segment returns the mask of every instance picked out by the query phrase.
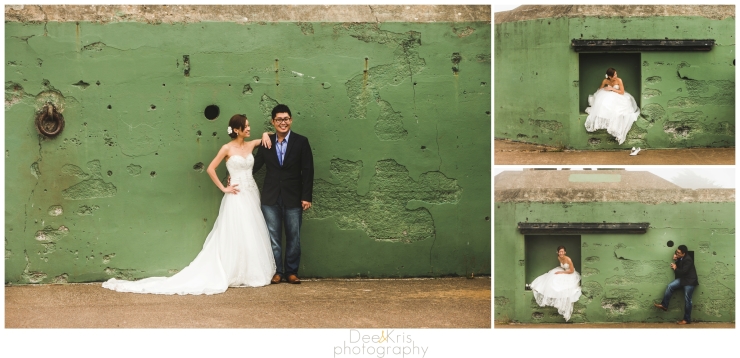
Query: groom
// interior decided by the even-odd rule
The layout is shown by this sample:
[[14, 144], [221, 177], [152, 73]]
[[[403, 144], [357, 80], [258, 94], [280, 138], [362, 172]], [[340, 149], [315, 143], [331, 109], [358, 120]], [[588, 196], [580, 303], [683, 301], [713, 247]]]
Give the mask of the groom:
[[674, 270], [675, 280], [669, 283], [665, 291], [663, 301], [659, 304], [655, 302], [654, 306], [663, 310], [667, 311], [669, 301], [673, 292], [683, 287], [685, 304], [684, 311], [684, 316], [683, 320], [676, 322], [681, 325], [691, 323], [692, 297], [695, 287], [699, 285], [698, 278], [694, 264], [693, 258], [689, 255], [687, 255], [688, 251], [687, 246], [683, 245], [679, 245], [674, 256], [675, 263], [671, 263], [670, 267]]
[[[287, 275], [287, 281], [292, 284], [300, 284], [301, 282], [297, 275], [300, 261], [300, 229], [302, 221], [302, 212], [311, 207], [314, 172], [312, 152], [307, 138], [291, 131], [292, 120], [290, 108], [283, 104], [278, 104], [272, 111], [272, 123], [277, 133], [270, 138], [273, 144], [272, 148], [259, 147], [253, 168], [253, 173], [257, 172], [264, 164], [267, 170], [261, 196], [261, 208], [268, 228], [276, 266], [276, 273], [271, 280], [271, 284], [279, 284]], [[286, 241], [285, 248], [285, 258], [283, 262], [281, 241], [283, 226], [285, 230]]]

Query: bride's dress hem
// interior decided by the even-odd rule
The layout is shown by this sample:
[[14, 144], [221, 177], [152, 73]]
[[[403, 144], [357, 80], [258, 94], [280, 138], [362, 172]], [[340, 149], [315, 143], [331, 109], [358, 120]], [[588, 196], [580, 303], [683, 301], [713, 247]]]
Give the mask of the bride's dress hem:
[[217, 218], [200, 251], [189, 265], [171, 277], [152, 277], [131, 281], [113, 278], [103, 283], [102, 287], [120, 292], [159, 294], [170, 295], [211, 295], [225, 292], [229, 287], [260, 287], [269, 285], [276, 270], [273, 253], [266, 224], [261, 210], [259, 192], [251, 173], [254, 159], [251, 154], [247, 157], [231, 156], [226, 164], [233, 184], [240, 184], [238, 194], [224, 194]]

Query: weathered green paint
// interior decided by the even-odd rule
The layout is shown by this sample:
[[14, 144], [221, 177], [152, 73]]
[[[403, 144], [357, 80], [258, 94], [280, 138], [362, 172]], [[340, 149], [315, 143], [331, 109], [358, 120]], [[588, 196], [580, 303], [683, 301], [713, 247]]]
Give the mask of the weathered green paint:
[[[563, 17], [499, 23], [495, 24], [495, 137], [505, 139], [579, 149], [606, 149], [634, 147], [669, 148], [702, 146], [715, 147], [733, 146], [735, 141], [735, 57], [735, 18], [719, 20], [698, 16], [613, 17], [605, 13], [604, 16]], [[588, 133], [583, 126], [587, 116], [584, 112], [587, 96], [598, 88], [608, 67], [614, 67], [623, 79], [627, 91], [633, 95], [641, 108], [641, 115], [632, 127], [625, 142], [620, 146], [605, 130]], [[570, 39], [663, 39], [716, 39], [716, 46], [707, 52], [649, 51], [629, 55], [618, 53], [580, 55], [570, 48]]]
[[[680, 320], [683, 314], [683, 295], [674, 293], [667, 312], [655, 309], [652, 304], [661, 300], [666, 286], [674, 277], [669, 265], [672, 254], [678, 245], [684, 244], [693, 252], [700, 284], [693, 295], [692, 321], [734, 322], [735, 315], [735, 202], [687, 202], [651, 204], [638, 202], [583, 202], [573, 203], [551, 202], [496, 202], [494, 227], [495, 253], [494, 320], [526, 322], [565, 322], [553, 307], [538, 307], [530, 291], [525, 290], [525, 283], [531, 283], [531, 279], [558, 265], [556, 247], [565, 244], [572, 259], [581, 261], [576, 266], [582, 276], [581, 286], [583, 294], [574, 307], [572, 322], [663, 322]], [[525, 237], [516, 230], [517, 222], [650, 222], [650, 227], [646, 234], [581, 234], [579, 251], [573, 246], [573, 236], [542, 235], [535, 237], [532, 247], [527, 247]], [[668, 246], [668, 240], [673, 241], [673, 247]], [[652, 196], [648, 189], [643, 195]], [[526, 272], [528, 267], [536, 273]], [[539, 260], [530, 264], [529, 260]]]
[[[311, 139], [316, 169], [314, 207], [303, 217], [301, 274], [308, 277], [392, 277], [491, 274], [490, 152], [490, 112], [490, 22], [382, 23], [209, 22], [160, 24], [130, 22], [96, 23], [84, 22], [6, 23], [5, 190], [5, 283], [93, 282], [114, 277], [134, 278], [172, 274], [186, 265], [196, 256], [215, 219], [222, 196], [203, 170], [225, 142], [228, 117], [244, 112], [250, 120], [254, 138], [268, 128], [269, 111], [278, 102], [289, 104], [294, 114], [294, 130]], [[33, 124], [34, 114], [47, 102], [53, 102], [63, 113], [67, 126], [57, 138], [39, 137]], [[220, 116], [211, 122], [203, 116], [207, 105], [219, 105]], [[218, 176], [227, 175], [222, 164]], [[256, 174], [260, 186], [264, 173]]]

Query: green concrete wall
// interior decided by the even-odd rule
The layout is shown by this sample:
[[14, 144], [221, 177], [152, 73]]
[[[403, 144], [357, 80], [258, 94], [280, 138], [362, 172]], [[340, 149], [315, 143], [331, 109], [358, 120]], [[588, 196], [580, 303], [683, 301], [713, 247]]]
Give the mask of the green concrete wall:
[[[310, 138], [315, 160], [314, 206], [303, 218], [301, 274], [306, 277], [398, 277], [490, 274], [491, 266], [491, 137], [483, 134], [491, 130], [491, 29], [490, 22], [386, 23], [207, 22], [166, 24], [131, 22], [100, 23], [84, 22], [5, 22], [6, 85], [5, 106], [5, 284], [100, 281], [113, 277], [134, 278], [171, 274], [185, 267], [197, 254], [216, 217], [222, 195], [203, 170], [227, 140], [226, 127], [231, 114], [244, 113], [250, 119], [253, 135], [269, 129], [269, 112], [277, 102], [289, 104], [294, 114], [293, 130]], [[33, 123], [35, 114], [48, 101], [61, 109], [67, 125], [58, 137], [51, 139], [38, 135]], [[204, 118], [204, 108], [217, 104], [221, 114], [213, 121]], [[227, 175], [223, 163], [217, 173]], [[261, 187], [263, 171], [256, 176]]]
[[[735, 64], [735, 18], [718, 20], [701, 17], [678, 16], [630, 17], [564, 17], [495, 24], [495, 99], [495, 138], [513, 140], [576, 149], [612, 149], [639, 146], [645, 148], [720, 147], [734, 146], [735, 126]], [[593, 65], [580, 63], [579, 56], [570, 46], [570, 39], [715, 39], [717, 44], [708, 52], [645, 51], [637, 54], [641, 68], [638, 72], [640, 81], [625, 81], [625, 86], [641, 106], [641, 115], [628, 134], [625, 142], [621, 146], [604, 130], [588, 133], [583, 126], [587, 116], [582, 109], [584, 85], [592, 94], [603, 79], [606, 67], [614, 67], [620, 72], [620, 63], [610, 63], [595, 74], [581, 78], [580, 67]]]
[[[530, 264], [525, 260], [527, 250], [541, 256], [535, 266], [541, 271], [557, 266], [556, 248], [562, 243], [558, 235], [549, 235], [550, 243], [546, 249], [525, 247], [525, 237], [517, 229], [517, 222], [649, 222], [650, 226], [646, 234], [580, 234], [580, 270], [583, 295], [575, 304], [571, 322], [667, 322], [680, 320], [683, 315], [683, 297], [681, 293], [674, 293], [667, 312], [655, 309], [652, 304], [661, 300], [666, 286], [674, 277], [669, 265], [673, 254], [678, 245], [684, 244], [693, 252], [700, 284], [693, 295], [692, 321], [735, 322], [735, 202], [713, 203], [707, 202], [650, 204], [630, 202], [532, 203], [495, 202], [494, 319], [498, 321], [540, 322], [565, 322], [555, 308], [537, 306], [531, 291], [525, 289], [526, 280], [525, 267]], [[572, 255], [576, 250], [569, 248], [568, 253]], [[668, 241], [673, 241], [673, 247], [668, 247]], [[536, 242], [544, 245], [543, 239]]]

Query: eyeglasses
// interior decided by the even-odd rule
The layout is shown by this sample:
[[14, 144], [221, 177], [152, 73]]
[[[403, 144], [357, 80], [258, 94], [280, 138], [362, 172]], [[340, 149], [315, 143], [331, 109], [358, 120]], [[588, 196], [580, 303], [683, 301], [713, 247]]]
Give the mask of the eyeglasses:
[[287, 117], [283, 118], [274, 118], [273, 121], [277, 123], [285, 123], [290, 121], [291, 119], [291, 117]]

